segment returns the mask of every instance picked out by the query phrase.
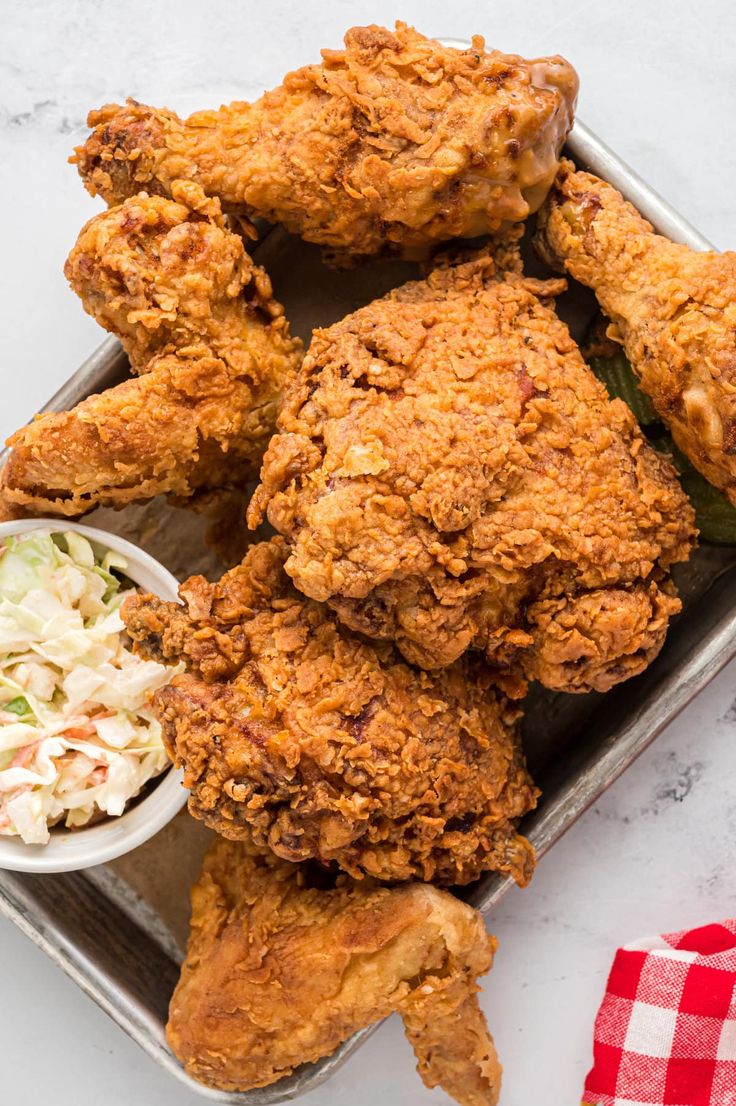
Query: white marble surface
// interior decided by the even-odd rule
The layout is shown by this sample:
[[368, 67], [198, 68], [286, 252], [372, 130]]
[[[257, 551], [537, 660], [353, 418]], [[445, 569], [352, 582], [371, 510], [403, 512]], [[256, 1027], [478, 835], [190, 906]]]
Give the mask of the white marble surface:
[[[482, 31], [494, 46], [526, 54], [562, 52], [578, 67], [582, 82], [579, 115], [721, 248], [736, 247], [736, 149], [732, 142], [735, 102], [736, 9], [726, 0], [581, 2], [483, 4], [469, 0], [404, 0], [400, 6], [381, 0], [222, 3], [78, 0], [3, 0], [0, 39], [0, 137], [2, 380], [1, 434], [9, 432], [33, 413], [99, 340], [98, 328], [82, 312], [62, 276], [62, 263], [80, 224], [96, 210], [65, 160], [88, 108], [128, 94], [183, 110], [255, 95], [278, 81], [285, 70], [315, 58], [320, 45], [335, 45], [350, 24], [408, 18], [428, 33], [456, 37]], [[642, 933], [678, 928], [736, 913], [736, 668], [732, 665], [578, 824], [542, 863], [530, 889], [510, 895], [489, 923], [501, 940], [498, 958], [483, 999], [506, 1068], [503, 1106], [575, 1104], [589, 1063], [592, 1021], [615, 946]], [[15, 1106], [54, 1101], [61, 1106], [194, 1106], [199, 1100], [163, 1073], [7, 922], [0, 921], [1, 1037], [0, 1101]], [[303, 1100], [306, 1106], [441, 1103], [446, 1098], [421, 1086], [398, 1024], [392, 1021], [326, 1086]]]

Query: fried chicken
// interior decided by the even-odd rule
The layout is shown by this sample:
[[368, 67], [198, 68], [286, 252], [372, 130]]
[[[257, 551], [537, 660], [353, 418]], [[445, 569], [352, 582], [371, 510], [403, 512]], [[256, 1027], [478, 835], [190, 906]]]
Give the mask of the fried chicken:
[[83, 401], [73, 411], [43, 415], [8, 439], [13, 451], [0, 477], [2, 495], [9, 503], [37, 513], [78, 515], [100, 504], [115, 506], [165, 493], [180, 496], [245, 481], [256, 474], [274, 422], [282, 385], [300, 362], [301, 344], [290, 337], [281, 306], [273, 299], [267, 275], [250, 260], [239, 237], [226, 228], [216, 200], [208, 200], [196, 185], [185, 182], [172, 188], [177, 201], [141, 194], [87, 222], [66, 264], [65, 273], [87, 310], [105, 329], [119, 336], [134, 371], [142, 375]]
[[259, 215], [342, 255], [369, 255], [392, 251], [408, 256], [424, 256], [432, 243], [484, 234], [523, 218], [539, 207], [557, 172], [559, 152], [572, 123], [578, 84], [576, 71], [560, 56], [530, 60], [487, 50], [480, 35], [466, 51], [444, 46], [399, 22], [393, 32], [375, 25], [348, 30], [343, 51], [322, 50], [322, 62], [289, 74], [282, 85], [251, 105], [241, 102], [181, 119], [169, 109], [159, 110], [130, 100], [125, 106], [110, 104], [88, 115], [93, 132], [74, 157], [88, 190], [114, 204], [142, 188], [169, 195], [174, 179], [197, 180], [207, 194], [220, 196], [225, 211]]
[[430, 670], [451, 663], [469, 647], [481, 649], [500, 672], [521, 668], [527, 677], [561, 691], [603, 690], [641, 671], [660, 649], [670, 617], [681, 608], [668, 574], [671, 563], [687, 558], [694, 540], [693, 513], [669, 463], [648, 446], [625, 403], [610, 401], [549, 304], [565, 283], [523, 278], [517, 252], [511, 244], [495, 258], [482, 255], [403, 286], [325, 330], [316, 331], [301, 371], [281, 406], [279, 429], [265, 456], [261, 483], [248, 512], [254, 526], [264, 513], [291, 544], [286, 569], [302, 593], [331, 605], [345, 625], [374, 638], [394, 641], [409, 661]]
[[305, 598], [294, 589], [282, 568], [287, 551], [281, 538], [251, 547], [244, 561], [214, 585], [194, 576], [179, 588], [183, 605], [162, 602], [150, 594], [129, 597], [122, 612], [130, 635], [143, 655], [185, 661], [188, 670], [155, 695], [154, 704], [171, 757], [184, 768], [186, 786], [191, 788], [190, 811], [223, 836], [236, 839], [249, 835], [287, 860], [334, 862], [355, 877], [367, 875], [389, 880], [424, 879], [446, 884], [467, 883], [489, 869], [508, 873], [525, 885], [533, 868], [533, 849], [515, 830], [516, 820], [534, 806], [537, 793], [527, 774], [515, 725], [519, 713], [492, 684], [482, 663], [464, 662], [433, 676], [410, 668], [388, 644], [368, 642], [341, 626], [330, 609]]
[[476, 978], [490, 969], [497, 941], [486, 933], [480, 914], [448, 893], [419, 883], [390, 888], [340, 877], [326, 890], [324, 874], [310, 887], [309, 872], [245, 841], [218, 841], [205, 858], [202, 874], [192, 890], [192, 929], [181, 977], [171, 1002], [166, 1038], [189, 1074], [206, 1085], [233, 1092], [271, 1084], [303, 1064], [327, 1055], [352, 1034], [394, 1012], [401, 1014], [423, 1080], [430, 1088], [439, 1085], [463, 1106], [496, 1106], [502, 1072], [478, 1000]]
[[736, 253], [698, 252], [654, 233], [650, 224], [610, 185], [565, 161], [551, 198], [540, 216], [536, 241], [540, 253], [550, 265], [565, 270], [594, 291], [604, 312], [613, 322], [607, 334], [623, 345], [643, 391], [652, 399], [655, 409], [668, 426], [677, 445], [697, 469], [736, 505]]

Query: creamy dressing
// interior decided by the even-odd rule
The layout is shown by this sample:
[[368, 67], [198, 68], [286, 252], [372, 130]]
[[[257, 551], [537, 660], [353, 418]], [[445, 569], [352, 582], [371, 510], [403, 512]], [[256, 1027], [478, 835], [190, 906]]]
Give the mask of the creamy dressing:
[[120, 815], [146, 782], [161, 773], [169, 763], [158, 722], [150, 709], [150, 696], [179, 670], [139, 658], [129, 648], [119, 608], [127, 592], [114, 570], [125, 571], [125, 559], [110, 551], [99, 557], [89, 542], [77, 533], [36, 530], [7, 539], [0, 547], [0, 835], [19, 836], [28, 844], [46, 844], [52, 825], [82, 826], [100, 815]]

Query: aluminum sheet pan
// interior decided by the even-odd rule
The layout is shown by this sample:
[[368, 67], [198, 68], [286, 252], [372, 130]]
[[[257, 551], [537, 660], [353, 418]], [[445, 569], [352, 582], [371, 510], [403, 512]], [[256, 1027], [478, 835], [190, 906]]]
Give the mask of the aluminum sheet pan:
[[[145, 846], [109, 865], [83, 873], [37, 876], [0, 871], [0, 908], [156, 1061], [206, 1100], [256, 1106], [291, 1100], [322, 1083], [357, 1049], [372, 1029], [357, 1033], [331, 1056], [301, 1068], [274, 1086], [238, 1094], [209, 1091], [187, 1078], [165, 1044], [164, 1030], [167, 1008], [187, 932], [188, 892], [209, 838], [208, 832], [184, 813]], [[736, 653], [736, 553], [732, 549], [702, 548], [677, 575], [686, 608], [672, 628], [661, 655], [644, 674], [607, 695], [570, 696], [534, 689], [526, 705], [525, 734], [529, 763], [544, 794], [537, 809], [522, 825], [541, 857]], [[276, 295], [284, 302], [294, 331], [308, 339], [312, 326], [327, 324], [416, 274], [413, 265], [376, 263], [346, 274], [323, 269], [318, 250], [273, 229], [252, 252], [272, 275]], [[128, 536], [164, 562], [180, 578], [198, 570], [212, 576], [223, 569], [202, 541], [206, 519], [158, 500], [118, 512], [96, 511], [89, 518], [91, 523]], [[618, 187], [661, 232], [698, 250], [711, 248], [708, 242], [579, 121], [568, 138], [567, 155]], [[117, 341], [108, 338], [47, 405], [46, 410], [62, 410], [125, 377], [128, 364]], [[596, 310], [592, 294], [573, 284], [557, 306], [578, 339]], [[461, 893], [487, 914], [509, 888], [510, 881], [490, 875]], [[243, 503], [235, 500], [229, 509], [240, 512]]]

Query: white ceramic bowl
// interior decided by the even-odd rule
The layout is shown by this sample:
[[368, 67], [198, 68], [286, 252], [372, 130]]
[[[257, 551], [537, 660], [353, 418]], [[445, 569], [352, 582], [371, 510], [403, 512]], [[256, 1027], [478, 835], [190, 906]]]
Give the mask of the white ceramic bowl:
[[[77, 870], [104, 863], [132, 850], [150, 838], [172, 819], [188, 798], [180, 771], [172, 767], [155, 780], [153, 789], [145, 798], [119, 817], [111, 817], [93, 826], [69, 831], [52, 829], [50, 842], [45, 845], [26, 845], [20, 838], [0, 836], [0, 868], [37, 873], [54, 873]], [[12, 535], [35, 529], [49, 529], [55, 532], [73, 530], [83, 535], [94, 545], [120, 552], [127, 560], [126, 574], [136, 584], [169, 601], [178, 601], [178, 582], [171, 573], [141, 549], [112, 533], [60, 519], [47, 518], [0, 523], [0, 540]]]

